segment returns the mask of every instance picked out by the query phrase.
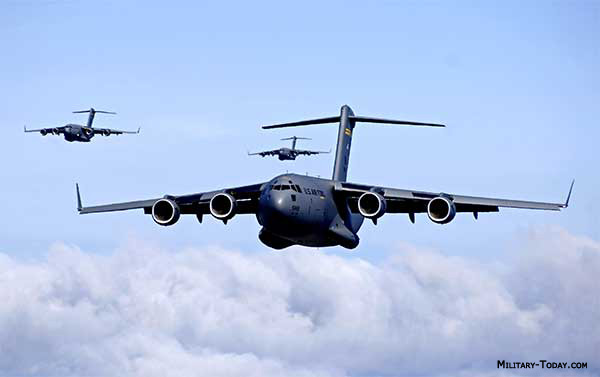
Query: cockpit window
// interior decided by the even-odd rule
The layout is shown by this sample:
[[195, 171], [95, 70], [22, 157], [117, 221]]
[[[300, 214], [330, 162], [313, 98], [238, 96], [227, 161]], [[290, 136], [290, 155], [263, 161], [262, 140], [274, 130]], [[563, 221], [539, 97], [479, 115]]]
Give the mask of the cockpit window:
[[289, 185], [276, 185], [272, 186], [273, 191], [274, 190], [283, 191], [292, 189], [293, 188]]

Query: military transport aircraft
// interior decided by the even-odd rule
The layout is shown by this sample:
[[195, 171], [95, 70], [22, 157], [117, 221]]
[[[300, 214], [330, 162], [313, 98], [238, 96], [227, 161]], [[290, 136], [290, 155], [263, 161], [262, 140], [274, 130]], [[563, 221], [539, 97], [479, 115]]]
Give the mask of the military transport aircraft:
[[331, 123], [339, 123], [337, 147], [332, 180], [294, 174], [281, 174], [266, 182], [181, 196], [167, 195], [161, 198], [88, 207], [83, 207], [77, 184], [78, 210], [80, 214], [140, 209], [151, 216], [156, 223], [162, 226], [174, 225], [182, 214], [193, 214], [201, 222], [204, 215], [209, 214], [225, 223], [236, 215], [254, 214], [262, 227], [258, 238], [266, 245], [275, 249], [283, 249], [292, 245], [302, 245], [312, 247], [341, 246], [352, 250], [359, 244], [358, 232], [366, 217], [376, 223], [384, 214], [405, 213], [414, 224], [415, 213], [426, 213], [431, 221], [440, 224], [450, 223], [458, 212], [471, 212], [477, 220], [479, 212], [498, 212], [500, 207], [557, 211], [568, 206], [573, 184], [564, 203], [548, 203], [475, 197], [436, 192], [427, 192], [351, 183], [346, 181], [348, 170], [350, 149], [354, 128], [359, 123], [381, 123], [418, 126], [445, 127], [439, 124], [424, 123], [355, 116], [349, 106], [343, 105], [340, 114], [331, 117], [265, 126], [264, 129]]
[[64, 134], [64, 139], [70, 142], [76, 141], [81, 142], [89, 142], [97, 134], [108, 136], [112, 134], [118, 135], [121, 134], [139, 134], [140, 128], [136, 131], [125, 131], [106, 128], [94, 128], [92, 125], [96, 113], [111, 114], [117, 114], [114, 112], [95, 110], [93, 107], [88, 110], [76, 111], [72, 113], [89, 113], [88, 120], [86, 126], [75, 124], [69, 124], [59, 127], [28, 130], [25, 126], [24, 128], [24, 132], [39, 132], [42, 136], [46, 136], [48, 134], [57, 135]]
[[286, 148], [284, 147], [279, 149], [273, 150], [254, 153], [248, 153], [249, 156], [256, 155], [260, 155], [261, 157], [277, 155], [280, 161], [289, 160], [295, 160], [298, 155], [305, 155], [309, 156], [315, 154], [331, 153], [328, 151], [315, 151], [295, 149], [297, 140], [311, 140], [310, 138], [306, 138], [302, 137], [292, 136], [292, 137], [280, 139], [283, 140], [292, 140], [292, 148]]

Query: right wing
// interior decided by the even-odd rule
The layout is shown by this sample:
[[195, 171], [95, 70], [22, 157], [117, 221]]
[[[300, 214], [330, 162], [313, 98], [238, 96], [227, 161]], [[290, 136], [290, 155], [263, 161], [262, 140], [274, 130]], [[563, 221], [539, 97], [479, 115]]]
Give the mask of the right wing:
[[254, 153], [248, 153], [249, 156], [256, 155], [260, 155], [261, 157], [277, 155], [279, 154], [279, 150], [272, 150], [270, 151], [266, 151]]
[[47, 128], [37, 129], [27, 129], [25, 125], [24, 127], [24, 131], [25, 133], [34, 132], [39, 132], [45, 135], [48, 134], [59, 134], [64, 132], [64, 126], [60, 127]]
[[255, 214], [257, 209], [261, 190], [264, 183], [250, 185], [208, 192], [177, 196], [165, 195], [164, 197], [144, 200], [125, 202], [94, 206], [84, 207], [82, 204], [78, 184], [76, 184], [77, 198], [77, 210], [81, 214], [121, 211], [135, 209], [143, 209], [145, 214], [151, 214], [154, 203], [159, 200], [165, 198], [172, 200], [178, 205], [182, 214], [192, 214], [201, 215], [210, 213], [209, 204], [213, 196], [219, 193], [227, 193], [233, 196], [236, 200], [237, 207], [236, 214]]

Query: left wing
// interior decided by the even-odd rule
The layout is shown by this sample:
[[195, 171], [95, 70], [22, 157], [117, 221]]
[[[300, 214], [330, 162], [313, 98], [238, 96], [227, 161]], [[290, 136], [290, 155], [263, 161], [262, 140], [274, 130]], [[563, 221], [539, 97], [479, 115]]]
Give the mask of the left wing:
[[480, 212], [498, 212], [500, 207], [505, 208], [511, 208], [545, 210], [559, 211], [560, 209], [567, 208], [574, 183], [573, 180], [565, 203], [552, 203], [528, 201], [466, 196], [459, 195], [388, 188], [342, 182], [336, 182], [334, 190], [337, 195], [347, 199], [349, 207], [352, 212], [358, 212], [358, 199], [363, 193], [371, 191], [381, 194], [385, 198], [387, 207], [386, 213], [407, 213], [411, 214], [427, 212], [427, 206], [430, 200], [436, 197], [443, 196], [452, 200], [456, 207], [456, 212], [471, 212], [475, 215]]
[[236, 201], [237, 206], [236, 211], [237, 214], [251, 214], [256, 213], [261, 187], [265, 184], [263, 183], [246, 186], [231, 188], [208, 192], [177, 196], [165, 195], [164, 197], [144, 200], [117, 203], [86, 207], [82, 205], [78, 184], [76, 185], [77, 197], [77, 209], [80, 214], [121, 211], [135, 209], [143, 209], [145, 214], [151, 214], [154, 203], [161, 199], [169, 199], [175, 202], [178, 206], [182, 214], [192, 214], [201, 215], [210, 213], [209, 204], [213, 196], [220, 193], [226, 193], [232, 195]]
[[112, 134], [118, 135], [123, 134], [139, 134], [141, 127], [140, 127], [135, 131], [128, 131], [120, 130], [105, 128], [93, 128], [93, 131], [97, 134], [108, 136]]
[[305, 155], [322, 154], [326, 154], [331, 152], [331, 150], [327, 151], [319, 151], [301, 150], [295, 149], [294, 152], [297, 155]]

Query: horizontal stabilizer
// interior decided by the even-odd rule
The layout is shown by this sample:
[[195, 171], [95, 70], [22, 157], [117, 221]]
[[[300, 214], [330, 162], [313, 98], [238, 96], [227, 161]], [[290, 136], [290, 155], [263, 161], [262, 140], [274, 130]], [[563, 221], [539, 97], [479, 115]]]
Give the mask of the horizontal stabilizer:
[[[349, 121], [368, 123], [392, 124], [403, 125], [418, 126], [441, 127], [445, 127], [445, 125], [441, 124], [399, 120], [376, 118], [360, 116], [348, 116]], [[272, 125], [262, 126], [263, 129], [268, 129], [289, 127], [311, 125], [331, 123], [336, 123], [340, 121], [340, 116], [336, 116], [332, 117], [307, 120], [302, 121], [278, 124]]]
[[73, 113], [89, 113], [91, 112], [96, 113], [113, 114], [113, 115], [118, 113], [114, 112], [104, 111], [100, 110], [90, 109], [89, 110], [73, 111]]
[[446, 125], [431, 123], [427, 123], [410, 121], [396, 120], [377, 118], [358, 116], [349, 116], [348, 119], [352, 121], [359, 122], [390, 124], [406, 125], [419, 126], [443, 127]]
[[340, 121], [340, 116], [335, 116], [331, 117], [323, 118], [307, 120], [295, 122], [270, 125], [262, 126], [263, 129], [268, 129], [288, 127], [299, 126], [319, 124], [336, 123]]
[[283, 141], [284, 140], [313, 140], [310, 138], [302, 137], [298, 137], [295, 136], [286, 138], [279, 139]]

